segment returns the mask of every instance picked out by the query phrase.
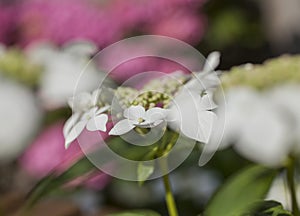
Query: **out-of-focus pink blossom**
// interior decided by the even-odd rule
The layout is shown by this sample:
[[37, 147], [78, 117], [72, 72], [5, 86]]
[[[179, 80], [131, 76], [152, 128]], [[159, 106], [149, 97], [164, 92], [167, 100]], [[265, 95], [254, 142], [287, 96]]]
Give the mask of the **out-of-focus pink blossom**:
[[193, 15], [187, 12], [182, 12], [184, 13], [177, 13], [163, 19], [158, 22], [146, 27], [152, 34], [164, 35], [165, 36], [174, 37], [181, 40], [194, 44], [200, 41], [204, 33], [204, 24], [206, 24], [202, 21], [205, 20], [204, 17], [197, 15]]
[[[112, 79], [120, 83], [126, 81], [134, 76], [144, 72], [153, 71], [165, 73], [171, 73], [180, 70], [186, 73], [190, 73], [192, 71], [201, 69], [201, 63], [197, 57], [189, 55], [189, 51], [184, 43], [179, 43], [175, 40], [170, 39], [163, 37], [157, 37], [145, 36], [136, 40], [134, 39], [125, 40], [124, 42], [117, 43], [106, 49], [96, 56], [95, 61], [97, 62], [100, 69], [107, 72]], [[144, 80], [140, 80], [134, 84], [138, 84], [142, 86], [144, 82], [157, 77], [144, 77], [148, 79]]]
[[20, 14], [21, 38], [22, 42], [26, 44], [36, 40], [49, 40], [58, 44], [62, 44], [70, 40], [79, 39], [88, 39], [95, 42], [100, 46], [104, 46], [121, 38], [121, 34], [123, 30], [121, 23], [106, 10], [105, 6], [97, 4], [95, 2], [84, 0], [53, 0], [49, 1], [41, 0], [29, 0], [23, 2], [21, 16]]
[[[171, 73], [178, 70], [185, 72], [191, 72], [185, 68], [177, 63], [167, 60], [159, 58], [151, 57], [145, 57], [143, 58], [137, 58], [126, 62], [122, 64], [113, 70], [109, 75], [115, 80], [121, 83], [124, 81], [128, 81], [127, 85], [131, 83], [129, 79], [141, 73], [152, 71], [157, 72], [161, 72], [162, 74], [166, 74]], [[153, 76], [151, 77], [146, 76], [141, 76], [141, 78], [145, 78], [143, 80], [139, 80], [139, 82], [134, 82], [134, 87], [139, 89], [140, 88], [146, 83], [150, 80], [158, 77]]]
[[[27, 173], [35, 178], [39, 179], [45, 176], [51, 172], [55, 171], [59, 173], [69, 168], [73, 164], [77, 161], [84, 156], [84, 154], [81, 149], [79, 145], [78, 141], [74, 141], [70, 147], [66, 150], [64, 147], [63, 126], [63, 122], [59, 122], [47, 128], [43, 131], [26, 151], [20, 159], [19, 161], [21, 166]], [[76, 180], [76, 186], [80, 183], [85, 182], [95, 188], [96, 188], [98, 184], [98, 188], [102, 188], [108, 181], [109, 177], [105, 174], [99, 171], [96, 171], [97, 175], [96, 174], [85, 176], [89, 178], [84, 178]], [[94, 132], [84, 131], [80, 137], [80, 142], [85, 144], [85, 150], [90, 147], [97, 147], [99, 144], [99, 136], [98, 132]], [[107, 137], [106, 133], [101, 133], [103, 139]], [[87, 183], [91, 181], [93, 183]]]
[[128, 0], [130, 1], [115, 0], [111, 7], [113, 12], [115, 13], [117, 17], [122, 17], [123, 23], [124, 26], [138, 30], [138, 32], [149, 34], [156, 34], [173, 37], [183, 40], [189, 43], [196, 44], [201, 40], [205, 27], [205, 19], [198, 9], [202, 6], [205, 1], [187, 0], [158, 0], [154, 1]]
[[198, 43], [201, 39], [204, 29], [204, 22], [203, 15], [199, 12], [204, 0], [157, 0], [153, 1], [141, 0], [109, 0], [102, 1], [80, 0], [53, 0], [49, 1], [43, 0], [24, 0], [20, 11], [19, 24], [20, 40], [24, 45], [36, 40], [49, 40], [58, 44], [62, 44], [70, 40], [79, 39], [87, 39], [92, 41], [101, 47], [106, 46], [125, 37], [136, 33], [149, 34], [160, 34], [177, 38], [193, 44]]
[[16, 25], [16, 15], [15, 11], [16, 9], [15, 5], [5, 5], [0, 3], [0, 42], [5, 44], [9, 44], [13, 42], [15, 38], [12, 37], [15, 35]]

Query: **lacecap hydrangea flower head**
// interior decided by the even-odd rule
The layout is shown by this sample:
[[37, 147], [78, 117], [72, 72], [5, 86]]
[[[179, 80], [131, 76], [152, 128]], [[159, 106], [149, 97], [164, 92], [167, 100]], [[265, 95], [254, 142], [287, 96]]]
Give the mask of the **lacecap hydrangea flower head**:
[[114, 126], [107, 132], [113, 136], [120, 136], [134, 130], [138, 133], [142, 134], [153, 128], [163, 125], [163, 130], [170, 130], [176, 133], [180, 133], [189, 138], [202, 143], [207, 143], [210, 137], [213, 126], [216, 119], [216, 115], [213, 111], [216, 107], [212, 99], [213, 93], [219, 83], [215, 70], [219, 63], [220, 54], [217, 52], [212, 52], [208, 57], [203, 69], [196, 73], [187, 75], [179, 71], [151, 80], [140, 89], [129, 87], [121, 86], [115, 89], [107, 88], [100, 88], [91, 93], [81, 93], [70, 99], [69, 103], [74, 113], [65, 124], [64, 131], [66, 149], [74, 139], [75, 140], [85, 128], [91, 131], [107, 131], [106, 125], [110, 121], [114, 121]]
[[223, 86], [225, 90], [226, 102], [226, 107], [220, 104], [220, 110], [225, 110], [226, 123], [225, 127], [225, 131], [221, 147], [223, 148], [232, 144], [235, 150], [248, 159], [261, 164], [274, 167], [283, 166], [288, 163], [290, 157], [297, 157], [300, 152], [300, 77], [300, 56], [283, 56], [278, 58], [269, 60], [261, 65], [256, 65], [248, 64], [241, 66], [232, 68], [228, 73], [224, 73], [221, 78]]

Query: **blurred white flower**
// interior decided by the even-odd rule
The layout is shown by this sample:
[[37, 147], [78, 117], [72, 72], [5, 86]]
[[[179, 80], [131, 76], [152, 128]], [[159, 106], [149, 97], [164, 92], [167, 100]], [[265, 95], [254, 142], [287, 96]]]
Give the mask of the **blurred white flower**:
[[281, 111], [285, 113], [285, 117], [288, 122], [290, 125], [291, 129], [289, 133], [290, 138], [291, 136], [291, 141], [295, 144], [292, 151], [296, 151], [294, 152], [298, 154], [300, 153], [300, 86], [293, 84], [295, 85], [289, 84], [291, 85], [285, 85], [274, 88], [270, 93], [269, 96], [272, 100], [276, 106], [278, 106], [281, 110]]
[[[286, 103], [291, 99], [288, 95], [290, 94], [294, 95], [294, 89], [289, 94], [285, 89], [285, 87], [280, 87], [263, 92], [259, 92], [253, 89], [245, 87], [238, 87], [227, 90], [226, 97], [227, 105], [225, 111], [226, 120], [225, 131], [221, 147], [225, 147], [233, 143], [235, 150], [245, 157], [255, 162], [270, 166], [281, 166], [292, 151], [296, 133], [294, 133], [295, 127], [294, 121], [299, 114], [287, 111], [291, 104]], [[294, 101], [295, 105], [299, 106], [298, 102]], [[224, 109], [223, 105], [220, 109]], [[286, 106], [286, 110], [282, 108]]]
[[111, 130], [108, 135], [121, 135], [126, 133], [130, 131], [136, 127], [149, 128], [154, 127], [158, 125], [164, 121], [166, 119], [168, 111], [164, 109], [157, 107], [151, 108], [146, 111], [144, 107], [143, 107], [139, 105], [137, 106], [131, 106], [127, 109], [125, 109], [123, 114], [125, 118], [117, 123]]
[[39, 93], [45, 106], [50, 109], [60, 107], [67, 105], [67, 99], [73, 95], [76, 92], [90, 91], [96, 88], [97, 86], [104, 77], [97, 69], [93, 61], [89, 61], [90, 55], [96, 50], [89, 44], [82, 43], [80, 44], [73, 43], [63, 49], [59, 49], [50, 44], [40, 43], [41, 44], [36, 44], [28, 48], [27, 53], [31, 60], [43, 66], [44, 70], [41, 77]]
[[19, 84], [9, 80], [0, 77], [0, 99], [1, 103], [0, 108], [0, 129], [0, 160], [9, 161], [16, 159], [22, 152], [38, 128], [41, 118], [41, 110], [37, 107], [36, 103], [35, 98], [31, 91], [25, 87]]

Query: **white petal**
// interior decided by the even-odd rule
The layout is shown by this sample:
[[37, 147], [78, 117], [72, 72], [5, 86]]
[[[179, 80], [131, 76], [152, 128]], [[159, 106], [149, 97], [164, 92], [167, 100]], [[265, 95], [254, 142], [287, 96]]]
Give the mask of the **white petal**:
[[194, 91], [198, 93], [200, 93], [204, 90], [205, 90], [217, 87], [218, 86], [221, 84], [220, 80], [216, 72], [212, 71], [213, 72], [202, 72], [202, 71], [195, 74], [196, 77], [195, 77], [184, 85], [184, 88], [188, 89], [190, 91]]
[[206, 72], [215, 70], [215, 68], [219, 65], [220, 59], [220, 53], [215, 51], [215, 52], [210, 53], [207, 58], [206, 62], [204, 66], [203, 71]]
[[72, 142], [79, 136], [85, 127], [87, 122], [85, 121], [81, 121], [77, 123], [72, 129], [69, 134], [68, 133], [65, 139], [65, 148], [67, 149]]
[[217, 108], [217, 105], [214, 103], [212, 94], [209, 93], [205, 95], [201, 98], [200, 106], [201, 110], [211, 110]]
[[155, 122], [151, 122], [147, 121], [141, 123], [135, 124], [133, 125], [138, 126], [144, 128], [150, 128], [155, 127], [163, 122], [163, 120], [156, 120]]
[[176, 128], [176, 129], [180, 128], [180, 129], [184, 135], [193, 139], [197, 139], [198, 135], [198, 125], [199, 121], [198, 118], [198, 114], [197, 103], [199, 102], [200, 96], [198, 95], [186, 94], [183, 94], [179, 95], [175, 98], [174, 103], [176, 107], [172, 109], [174, 119], [175, 118], [173, 122], [170, 122], [171, 127]]
[[285, 112], [285, 118], [290, 121], [290, 123], [294, 129], [290, 131], [290, 136], [294, 139], [296, 140], [295, 151], [300, 152], [300, 132], [299, 134], [300, 128], [300, 96], [299, 98], [300, 92], [300, 86], [298, 85], [294, 85], [291, 84], [287, 85], [279, 86], [271, 90], [267, 95], [271, 100]]
[[247, 123], [243, 126], [240, 140], [236, 143], [235, 148], [238, 152], [247, 158], [255, 162], [263, 164], [269, 166], [276, 166], [281, 165], [287, 157], [291, 149], [291, 145], [292, 143], [289, 135], [290, 133], [288, 124], [280, 114], [279, 110], [265, 98], [266, 99], [259, 104], [253, 104], [252, 107], [253, 111], [251, 117], [249, 117]]
[[195, 91], [199, 93], [204, 90], [210, 89], [220, 85], [220, 81], [218, 75], [214, 70], [218, 65], [220, 60], [220, 53], [218, 52], [212, 52], [207, 58], [206, 62], [204, 66], [203, 70], [195, 74], [196, 77], [191, 80], [185, 84], [185, 88], [189, 89], [191, 91]]
[[208, 143], [209, 140], [213, 129], [215, 121], [216, 123], [217, 118], [216, 114], [210, 111], [204, 111], [200, 112], [199, 111], [198, 118], [199, 122], [198, 123], [198, 129], [199, 127], [198, 135], [196, 140], [203, 143]]
[[138, 120], [140, 118], [144, 118], [145, 116], [145, 108], [139, 105], [137, 106], [132, 106], [125, 110], [124, 111], [124, 117], [129, 119], [130, 120]]
[[127, 119], [124, 119], [120, 121], [110, 130], [109, 135], [122, 135], [128, 132], [134, 128], [136, 126], [132, 123], [133, 122]]
[[253, 116], [253, 108], [252, 108], [254, 104], [259, 104], [261, 100], [261, 94], [252, 89], [247, 87], [238, 87], [230, 89], [226, 93], [226, 103], [222, 103], [219, 108], [217, 112], [218, 112], [218, 116], [222, 115], [226, 119], [225, 124], [224, 133], [222, 138], [222, 142], [220, 144], [220, 148], [225, 148], [235, 142], [241, 135], [241, 131], [247, 123], [249, 117]]
[[111, 107], [109, 106], [105, 106], [103, 107], [102, 107], [98, 110], [96, 111], [96, 115], [100, 114], [106, 111]]
[[86, 92], [83, 92], [70, 98], [68, 101], [69, 106], [76, 112], [84, 111], [90, 108], [92, 104], [91, 103], [91, 94]]
[[101, 89], [97, 89], [92, 92], [91, 100], [93, 105], [96, 105], [100, 95], [101, 91]]
[[80, 115], [79, 113], [75, 113], [65, 122], [63, 130], [64, 137], [66, 137], [68, 133], [69, 133], [71, 129], [78, 120]]
[[90, 119], [95, 117], [96, 116], [96, 112], [98, 108], [96, 107], [94, 107], [84, 113], [82, 117], [81, 116], [81, 120], [86, 120], [86, 121], [90, 120]]
[[105, 133], [106, 129], [106, 125], [108, 120], [108, 116], [106, 114], [102, 114], [100, 115], [95, 117], [89, 120], [87, 124], [87, 130], [92, 131], [98, 131], [96, 130], [104, 131]]
[[197, 111], [195, 102], [194, 97], [200, 97], [200, 95], [195, 94], [191, 94], [188, 90], [184, 89], [174, 98], [173, 102], [172, 100], [172, 105], [171, 105], [167, 116], [167, 120], [169, 125], [173, 130], [177, 130], [181, 128], [182, 126], [182, 122], [185, 121], [186, 115], [190, 114], [191, 112], [191, 115], [197, 116]]
[[151, 123], [158, 122], [156, 121], [164, 120], [166, 118], [168, 111], [168, 110], [161, 108], [157, 107], [153, 107], [155, 108], [152, 108], [146, 111], [145, 116], [145, 120]]

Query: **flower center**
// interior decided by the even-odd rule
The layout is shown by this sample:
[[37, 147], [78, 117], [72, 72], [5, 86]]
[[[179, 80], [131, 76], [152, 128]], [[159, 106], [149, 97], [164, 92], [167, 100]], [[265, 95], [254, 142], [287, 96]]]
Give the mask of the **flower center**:
[[140, 117], [139, 119], [138, 117], [138, 123], [141, 123], [145, 121], [144, 119]]
[[140, 105], [144, 107], [145, 107], [146, 110], [155, 107], [159, 107], [163, 108], [167, 107], [170, 101], [170, 97], [167, 94], [159, 92], [148, 91], [142, 93], [136, 97], [132, 103], [132, 105]]

